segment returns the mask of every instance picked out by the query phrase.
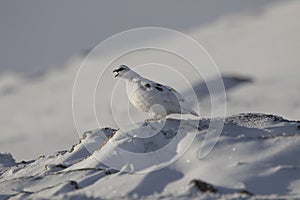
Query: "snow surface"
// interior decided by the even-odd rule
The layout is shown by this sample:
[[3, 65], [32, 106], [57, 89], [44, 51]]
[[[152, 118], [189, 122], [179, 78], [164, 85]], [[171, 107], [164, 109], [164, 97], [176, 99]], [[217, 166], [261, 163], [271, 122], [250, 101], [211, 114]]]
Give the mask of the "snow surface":
[[[222, 119], [200, 119], [198, 128], [193, 120], [180, 120], [171, 118], [159, 121], [141, 123], [139, 128], [126, 132], [108, 128], [91, 131], [84, 133], [80, 142], [67, 151], [63, 151], [36, 159], [29, 162], [15, 163], [10, 155], [0, 155], [2, 167], [0, 181], [1, 194], [0, 199], [11, 197], [10, 199], [68, 199], [132, 199], [136, 198], [189, 199], [215, 199], [224, 198], [228, 199], [247, 198], [259, 199], [300, 198], [300, 163], [299, 156], [300, 134], [299, 121], [289, 121], [277, 116], [261, 114], [253, 114], [249, 113], [231, 116], [226, 118], [224, 128], [218, 143], [210, 154], [203, 159], [198, 159], [198, 154], [208, 128], [210, 121]], [[140, 163], [140, 169], [149, 169], [168, 162], [184, 144], [179, 142], [195, 132], [195, 138], [192, 144], [184, 154], [179, 159], [163, 168], [146, 172], [138, 172], [133, 169], [131, 160], [120, 156], [119, 149], [143, 155], [148, 163]], [[144, 153], [155, 152], [177, 137], [181, 138], [168, 149], [166, 155], [154, 158]], [[141, 133], [150, 132], [160, 124], [163, 128], [152, 137], [142, 138], [134, 136], [132, 132]], [[217, 193], [209, 192], [201, 192], [192, 180], [207, 184], [215, 189]], [[109, 160], [115, 160], [122, 169], [115, 169], [105, 164]], [[156, 158], [158, 162], [150, 164]]]
[[[263, 199], [300, 199], [299, 146], [299, 122], [286, 120], [272, 115], [260, 114], [236, 114], [241, 113], [270, 113], [292, 120], [300, 120], [299, 65], [300, 1], [269, 1], [262, 9], [247, 9], [240, 12], [230, 12], [200, 26], [196, 24], [182, 31], [194, 38], [207, 49], [221, 71], [227, 95], [227, 113], [234, 116], [227, 118], [221, 138], [212, 152], [204, 159], [198, 159], [199, 151], [210, 120], [211, 108], [209, 95], [205, 82], [194, 75], [182, 61], [161, 52], [136, 52], [114, 63], [108, 71], [96, 95], [97, 116], [101, 123], [101, 127], [112, 127], [83, 133], [77, 133], [73, 123], [71, 101], [72, 89], [76, 73], [86, 55], [79, 54], [72, 57], [63, 66], [54, 66], [42, 73], [33, 73], [25, 77], [8, 70], [0, 76], [0, 115], [0, 199], [20, 199], [24, 198], [35, 199], [68, 199], [121, 198], [128, 199], [144, 197], [150, 199], [158, 198], [173, 199], [238, 199], [242, 198]], [[136, 123], [133, 130], [117, 130], [129, 124], [126, 109], [128, 102], [126, 94], [122, 93], [123, 85], [118, 85], [119, 91], [110, 96], [111, 87], [117, 84], [111, 73], [112, 69], [121, 64], [135, 65], [154, 61], [160, 63], [166, 63], [178, 70], [185, 71], [190, 80], [199, 100], [202, 120], [199, 129], [195, 128], [195, 120], [183, 120], [184, 127], [179, 134], [175, 132], [177, 119], [168, 119], [163, 131], [150, 138], [145, 137], [139, 138], [133, 135], [149, 136], [160, 123]], [[184, 139], [190, 133], [198, 135], [188, 151], [174, 163], [163, 168], [169, 161], [161, 159], [159, 163], [134, 166], [127, 163], [126, 159], [119, 160], [116, 148], [120, 147], [138, 154], [155, 152], [175, 138], [174, 149], [163, 156], [174, 158], [174, 151], [182, 150], [182, 143], [175, 139], [180, 136]], [[139, 71], [144, 76], [171, 86], [188, 98], [192, 93], [191, 89], [179, 75], [161, 66], [159, 75], [156, 66], [151, 66]], [[96, 69], [106, 55], [100, 54], [89, 59], [87, 65]], [[87, 126], [86, 131], [98, 128], [90, 122], [89, 116], [82, 116], [81, 122]], [[116, 96], [113, 108], [122, 120], [118, 123], [113, 119], [111, 111], [111, 98]], [[134, 120], [142, 121], [146, 117], [129, 106]], [[218, 190], [216, 194], [199, 192], [199, 185]], [[177, 41], [170, 38], [155, 38], [163, 43], [176, 44]], [[148, 173], [127, 173], [138, 169], [147, 171], [159, 168], [159, 170]], [[117, 170], [107, 166], [110, 160], [119, 165]], [[216, 76], [212, 75], [208, 81], [214, 84]], [[80, 143], [69, 148], [80, 139]], [[196, 108], [195, 101], [189, 102]], [[246, 192], [255, 194], [250, 197]], [[69, 150], [52, 153], [64, 149]], [[106, 137], [113, 136], [109, 141]]]
[[[226, 78], [225, 82], [228, 86], [226, 91], [227, 97], [227, 111], [229, 115], [244, 112], [259, 112], [276, 114], [289, 119], [300, 120], [299, 65], [299, 54], [300, 50], [299, 41], [300, 30], [299, 21], [300, 1], [267, 1], [254, 1], [257, 9], [253, 10], [249, 7], [242, 11], [224, 15], [200, 27], [196, 25], [188, 29], [180, 30], [194, 38], [205, 47], [216, 62], [221, 72]], [[77, 141], [81, 133], [76, 133], [72, 116], [71, 98], [73, 85], [76, 73], [85, 55], [75, 55], [61, 66], [56, 66], [42, 75], [25, 78], [21, 75], [10, 73], [1, 74], [0, 81], [1, 110], [0, 123], [1, 130], [0, 139], [0, 152], [10, 152], [17, 161], [27, 160], [62, 149], [66, 149]], [[140, 71], [142, 75], [171, 86], [188, 98], [191, 93], [187, 85], [178, 81], [181, 77], [163, 68], [158, 75], [154, 67]], [[97, 112], [102, 127], [110, 127], [119, 128], [112, 117], [110, 108], [111, 102], [109, 95], [102, 95], [110, 93], [109, 89], [97, 92]], [[192, 78], [192, 83], [202, 95], [198, 97], [200, 101], [200, 113], [202, 117], [210, 117], [210, 107], [208, 95], [204, 81], [190, 74], [186, 74]], [[186, 67], [182, 61], [171, 58], [164, 54], [156, 55], [146, 54], [149, 60], [154, 59], [158, 62], [168, 60], [174, 66], [182, 70]], [[126, 119], [124, 108], [128, 102], [126, 94], [118, 93], [118, 105], [114, 108], [122, 118]], [[112, 69], [121, 64], [137, 64], [133, 61], [140, 57], [139, 53], [134, 55], [115, 64]], [[102, 68], [98, 65], [105, 55], [100, 55], [91, 59], [90, 66]], [[105, 87], [116, 84], [116, 80], [108, 72]], [[81, 122], [87, 124], [89, 130], [97, 128], [89, 125], [89, 118], [82, 117]], [[224, 5], [229, 9], [240, 6], [237, 1], [233, 4]], [[145, 117], [132, 109], [134, 113], [133, 118], [138, 119]], [[250, 79], [248, 82], [232, 81], [239, 77]], [[163, 42], [177, 43], [175, 41], [164, 38]], [[129, 123], [124, 120], [121, 125]], [[211, 82], [216, 77], [211, 77]]]

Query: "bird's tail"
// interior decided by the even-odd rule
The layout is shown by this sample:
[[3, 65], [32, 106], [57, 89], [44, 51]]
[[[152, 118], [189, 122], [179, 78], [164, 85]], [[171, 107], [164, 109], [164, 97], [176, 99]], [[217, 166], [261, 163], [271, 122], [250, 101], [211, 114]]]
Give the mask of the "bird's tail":
[[195, 116], [199, 117], [199, 114], [191, 108], [186, 106], [182, 106], [181, 110], [182, 108], [182, 114], [191, 114]]
[[189, 114], [191, 114], [195, 116], [199, 117], [199, 114], [193, 110], [189, 112], [191, 113]]

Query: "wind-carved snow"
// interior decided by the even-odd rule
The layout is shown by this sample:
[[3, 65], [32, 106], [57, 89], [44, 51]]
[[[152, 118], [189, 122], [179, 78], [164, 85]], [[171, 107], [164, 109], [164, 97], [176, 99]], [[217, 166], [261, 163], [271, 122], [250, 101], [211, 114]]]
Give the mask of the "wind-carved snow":
[[[200, 148], [211, 121], [221, 119], [200, 119], [199, 126], [195, 126], [195, 121], [189, 120], [168, 119], [159, 121], [141, 123], [138, 128], [125, 132], [108, 128], [86, 132], [78, 144], [74, 145], [70, 150], [58, 152], [52, 155], [44, 156], [28, 162], [16, 163], [9, 154], [0, 154], [1, 171], [0, 184], [1, 192], [0, 199], [40, 199], [44, 198], [65, 199], [79, 199], [98, 198], [113, 199], [120, 198], [129, 199], [142, 197], [151, 199], [156, 198], [172, 199], [177, 198], [193, 198], [197, 199], [222, 198], [232, 199], [253, 196], [259, 198], [277, 199], [282, 198], [300, 198], [300, 191], [300, 147], [300, 122], [294, 121], [289, 121], [277, 116], [261, 114], [240, 114], [226, 118], [222, 134], [217, 144], [211, 153], [203, 159], [198, 158]], [[136, 154], [150, 156], [146, 153], [156, 152], [177, 138], [178, 142], [158, 157], [156, 162], [142, 163], [137, 167], [151, 169], [143, 173], [134, 173], [136, 169], [132, 160], [118, 156], [119, 149]], [[176, 151], [182, 147], [180, 140], [196, 132], [194, 142], [181, 157], [172, 163], [167, 163], [176, 155]], [[118, 167], [122, 169], [115, 169], [107, 165], [111, 159], [114, 165], [119, 158]], [[150, 170], [165, 163], [169, 164], [157, 170]], [[140, 137], [144, 133], [151, 137]], [[152, 135], [153, 130], [158, 132]]]

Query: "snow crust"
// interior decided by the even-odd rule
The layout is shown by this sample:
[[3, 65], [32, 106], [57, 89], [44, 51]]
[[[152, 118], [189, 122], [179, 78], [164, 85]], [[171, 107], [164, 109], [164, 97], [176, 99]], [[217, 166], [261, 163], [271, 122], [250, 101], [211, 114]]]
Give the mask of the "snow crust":
[[[210, 199], [221, 198], [232, 199], [249, 197], [256, 199], [300, 198], [300, 165], [299, 154], [300, 136], [299, 121], [289, 121], [277, 116], [272, 115], [247, 113], [231, 116], [224, 119], [225, 125], [219, 141], [211, 153], [203, 159], [199, 159], [199, 150], [207, 132], [210, 121], [219, 119], [200, 119], [199, 126], [195, 126], [195, 120], [181, 120], [169, 118], [165, 121], [145, 122], [140, 124], [138, 128], [126, 132], [109, 128], [95, 130], [84, 133], [79, 143], [73, 146], [70, 150], [58, 152], [51, 155], [43, 156], [29, 162], [15, 163], [10, 155], [1, 155], [1, 172], [0, 183], [1, 193], [0, 200], [11, 196], [11, 199], [45, 199], [49, 198], [60, 199], [114, 199], [118, 198], [131, 199], [137, 198], [188, 199]], [[132, 167], [133, 160], [116, 153], [120, 149], [137, 154], [145, 155], [145, 160], [153, 160], [147, 153], [157, 151], [180, 135], [180, 141], [184, 139], [195, 132], [196, 133], [193, 143], [180, 158], [172, 163], [168, 162], [184, 144], [179, 142], [169, 148], [166, 154], [156, 158], [158, 162], [141, 163], [141, 169], [151, 169], [147, 171], [136, 171]], [[163, 126], [157, 133], [149, 137], [138, 137], [131, 132], [144, 133], [151, 132], [160, 125]], [[199, 188], [203, 183], [205, 187], [213, 187], [217, 192], [202, 192]], [[107, 165], [109, 159], [119, 163], [120, 169]], [[154, 170], [155, 165], [160, 165], [165, 162], [169, 164], [161, 168]]]

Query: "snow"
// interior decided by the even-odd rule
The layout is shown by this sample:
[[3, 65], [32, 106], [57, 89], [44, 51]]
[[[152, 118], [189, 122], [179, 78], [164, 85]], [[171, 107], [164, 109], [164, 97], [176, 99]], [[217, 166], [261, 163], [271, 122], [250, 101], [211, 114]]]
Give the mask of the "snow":
[[14, 157], [10, 154], [0, 154], [0, 170], [2, 170], [2, 169], [7, 167], [14, 166], [16, 164], [14, 159], [12, 158]]
[[[7, 155], [1, 155], [1, 160], [6, 160], [6, 167], [3, 171], [0, 180], [0, 185], [3, 197], [13, 196], [17, 198], [40, 199], [52, 197], [56, 199], [97, 198], [113, 199], [120, 198], [180, 198], [187, 199], [191, 197], [207, 199], [214, 198], [221, 198], [234, 199], [251, 194], [258, 198], [299, 198], [300, 162], [298, 158], [300, 141], [299, 121], [289, 121], [275, 115], [255, 114], [248, 113], [231, 116], [225, 119], [225, 125], [219, 141], [211, 153], [203, 159], [198, 159], [199, 151], [210, 122], [217, 119], [201, 119], [197, 128], [194, 120], [181, 120], [170, 118], [155, 122], [143, 123], [132, 132], [142, 132], [151, 131], [161, 123], [164, 127], [152, 137], [142, 138], [135, 137], [129, 132], [124, 132], [107, 128], [84, 133], [79, 143], [75, 145], [69, 150], [42, 157], [27, 163], [11, 163], [11, 157]], [[194, 141], [184, 154], [176, 160], [172, 160], [182, 146], [187, 144], [180, 142], [196, 132]], [[202, 183], [209, 184], [216, 189], [216, 193], [201, 192], [191, 180], [203, 181]], [[136, 162], [129, 157], [119, 156], [122, 151], [130, 152], [137, 160], [141, 154], [145, 158], [142, 163]], [[156, 158], [150, 156], [174, 140], [177, 141]], [[157, 166], [167, 164], [162, 168]]]
[[[113, 63], [98, 86], [96, 97], [97, 117], [101, 123], [100, 127], [94, 125], [89, 115], [83, 115], [80, 120], [87, 128], [82, 132], [77, 133], [72, 117], [72, 89], [76, 73], [86, 55], [78, 54], [74, 55], [65, 63], [60, 66], [53, 66], [42, 73], [24, 77], [9, 70], [3, 72], [0, 77], [1, 114], [0, 119], [0, 199], [24, 199], [93, 199], [97, 198], [114, 199], [118, 198], [131, 199], [143, 198], [148, 199], [237, 199], [245, 198], [260, 199], [300, 199], [299, 146], [300, 118], [299, 45], [300, 26], [298, 21], [300, 1], [279, 1], [265, 5], [262, 10], [246, 10], [225, 15], [201, 26], [192, 26], [182, 31], [193, 37], [206, 48], [220, 69], [227, 95], [227, 115], [221, 137], [212, 152], [203, 159], [199, 159], [199, 153], [210, 121], [219, 120], [221, 118], [211, 118], [211, 105], [208, 90], [205, 82], [191, 71], [185, 70], [187, 66], [183, 61], [165, 53], [152, 51], [136, 52]], [[170, 65], [189, 78], [200, 105], [201, 122], [198, 128], [196, 119], [182, 119], [181, 130], [177, 131], [179, 120], [173, 115], [165, 122], [144, 122], [145, 116], [134, 109], [129, 103], [122, 84], [117, 83], [110, 71], [121, 64], [136, 65], [150, 61]], [[192, 89], [178, 73], [162, 65], [158, 74], [156, 66], [147, 66], [136, 70], [144, 76], [175, 88], [189, 100], [192, 94]], [[88, 58], [87, 66], [92, 67], [97, 71], [99, 64], [108, 55], [101, 54]], [[193, 180], [197, 180], [199, 184], [210, 185], [219, 191], [215, 193], [201, 193]], [[171, 37], [162, 39], [164, 44], [178, 44]], [[216, 78], [213, 73], [207, 80], [213, 85], [217, 82]], [[128, 106], [133, 119], [139, 123], [133, 123], [127, 116], [126, 110]], [[112, 111], [117, 114], [119, 121], [113, 119]], [[197, 110], [196, 102], [191, 100], [191, 105]], [[253, 193], [252, 198], [240, 191]], [[156, 156], [155, 153], [162, 149], [167, 150]], [[112, 86], [116, 86], [115, 92], [111, 94]], [[189, 147], [190, 138], [196, 137]], [[222, 107], [215, 106], [216, 111]], [[109, 108], [113, 103], [113, 111]], [[163, 149], [167, 144], [169, 149]]]
[[[194, 38], [207, 49], [225, 78], [227, 101], [227, 111], [229, 115], [244, 112], [258, 112], [276, 114], [289, 119], [299, 119], [300, 107], [299, 98], [299, 69], [298, 65], [299, 37], [300, 32], [298, 23], [299, 13], [299, 1], [283, 1], [265, 6], [260, 12], [239, 12], [219, 18], [211, 23], [183, 31]], [[40, 76], [34, 76], [27, 78], [17, 74], [9, 73], [2, 74], [0, 80], [0, 91], [1, 97], [0, 112], [6, 114], [1, 116], [0, 152], [9, 152], [13, 154], [16, 160], [29, 160], [44, 154], [49, 154], [59, 149], [65, 149], [76, 142], [79, 138], [73, 122], [71, 102], [73, 85], [76, 73], [85, 56], [78, 54], [70, 58], [68, 62], [45, 73]], [[123, 119], [117, 123], [111, 114], [111, 96], [102, 94], [110, 94], [110, 85], [115, 85], [116, 81], [109, 70], [98, 88], [96, 109], [102, 127], [110, 127], [119, 128], [129, 124], [124, 109], [129, 104], [125, 93], [122, 93], [122, 83], [112, 97], [117, 97], [113, 109]], [[202, 117], [210, 117], [211, 111], [209, 99], [205, 83], [188, 70], [181, 70], [187, 66], [182, 60], [163, 53], [155, 54], [148, 52], [144, 54], [138, 52], [126, 58], [120, 63], [115, 63], [112, 69], [121, 64], [130, 64], [139, 59], [141, 63], [151, 60], [160, 63], [165, 63], [165, 59], [177, 69], [186, 72], [196, 90], [206, 95], [198, 96], [200, 107], [200, 113]], [[191, 89], [178, 74], [161, 66], [161, 73], [157, 74], [155, 67], [146, 67], [140, 72], [144, 76], [171, 86], [176, 89], [188, 99], [191, 94]], [[98, 66], [104, 55], [99, 55], [89, 59], [88, 66]], [[88, 126], [87, 130], [97, 128], [90, 121], [90, 116], [84, 116], [80, 121]], [[129, 106], [134, 120], [146, 117]], [[252, 81], [237, 82], [231, 83], [238, 78], [245, 78]], [[163, 39], [167, 43], [177, 43], [171, 40]], [[207, 81], [213, 81], [216, 77], [212, 77]]]

